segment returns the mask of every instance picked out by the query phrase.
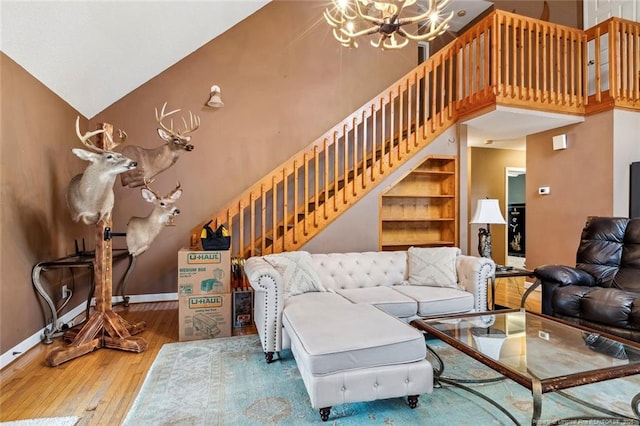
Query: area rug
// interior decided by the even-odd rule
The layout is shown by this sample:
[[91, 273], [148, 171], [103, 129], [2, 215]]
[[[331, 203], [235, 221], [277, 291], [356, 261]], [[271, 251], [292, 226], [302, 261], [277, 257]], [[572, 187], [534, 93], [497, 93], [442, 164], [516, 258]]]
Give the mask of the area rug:
[[20, 420], [4, 422], [0, 422], [0, 425], [5, 426], [72, 426], [76, 425], [80, 418], [76, 416], [69, 416], [67, 417], [60, 417], [46, 418], [30, 419]]
[[[420, 396], [418, 408], [411, 410], [403, 398], [339, 405], [333, 407], [328, 422], [321, 421], [317, 410], [311, 408], [308, 396], [292, 355], [290, 351], [283, 351], [272, 364], [266, 364], [258, 336], [246, 336], [167, 344], [161, 348], [123, 425], [304, 425], [313, 424], [346, 425], [487, 425], [514, 424], [511, 420], [497, 408], [471, 393], [449, 386], [434, 389], [432, 394]], [[640, 389], [640, 377], [635, 376], [581, 387], [579, 396], [597, 404], [629, 416], [633, 415], [629, 405], [632, 398]], [[532, 396], [527, 389], [508, 379], [489, 384], [468, 385], [479, 392], [496, 400], [522, 424], [531, 424]], [[442, 358], [446, 366], [445, 376], [461, 378], [488, 378], [497, 376], [495, 372], [438, 340], [428, 342]], [[588, 415], [597, 413], [570, 400], [554, 394], [544, 394], [541, 424], [547, 424], [559, 418]]]

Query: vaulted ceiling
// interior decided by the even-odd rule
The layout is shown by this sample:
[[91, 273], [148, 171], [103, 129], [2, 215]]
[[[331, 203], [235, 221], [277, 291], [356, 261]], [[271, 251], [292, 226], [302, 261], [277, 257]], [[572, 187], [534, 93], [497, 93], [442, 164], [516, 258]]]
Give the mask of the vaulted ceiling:
[[2, 0], [0, 4], [1, 24], [1, 50], [87, 118], [91, 118], [113, 103], [247, 17], [268, 3], [271, 0], [183, 1], [109, 1], [95, 0], [73, 1], [64, 0], [44, 1]]

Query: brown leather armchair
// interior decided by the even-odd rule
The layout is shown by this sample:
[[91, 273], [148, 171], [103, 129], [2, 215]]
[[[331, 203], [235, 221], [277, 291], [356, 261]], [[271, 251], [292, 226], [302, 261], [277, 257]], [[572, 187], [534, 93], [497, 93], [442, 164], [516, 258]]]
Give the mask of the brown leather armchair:
[[583, 230], [576, 258], [576, 268], [560, 265], [543, 265], [533, 271], [542, 287], [542, 312], [578, 324], [640, 342], [640, 218], [589, 217]]

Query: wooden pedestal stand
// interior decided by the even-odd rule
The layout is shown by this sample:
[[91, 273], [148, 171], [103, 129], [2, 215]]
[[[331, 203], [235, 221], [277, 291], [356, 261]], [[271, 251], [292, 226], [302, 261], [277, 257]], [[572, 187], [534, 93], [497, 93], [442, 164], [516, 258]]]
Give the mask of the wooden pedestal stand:
[[[99, 221], [96, 225], [96, 244], [94, 266], [96, 305], [94, 311], [84, 325], [79, 331], [69, 330], [64, 336], [70, 343], [66, 346], [55, 348], [47, 355], [46, 362], [48, 366], [55, 366], [103, 347], [139, 353], [147, 349], [147, 343], [143, 338], [131, 336], [143, 331], [147, 325], [143, 322], [133, 324], [129, 323], [112, 310], [112, 241], [105, 232], [106, 227], [111, 228], [111, 213], [105, 220]], [[105, 123], [98, 126], [111, 136], [113, 130], [111, 125]], [[102, 142], [102, 148], [108, 150], [112, 149], [105, 137], [98, 138], [98, 143]]]

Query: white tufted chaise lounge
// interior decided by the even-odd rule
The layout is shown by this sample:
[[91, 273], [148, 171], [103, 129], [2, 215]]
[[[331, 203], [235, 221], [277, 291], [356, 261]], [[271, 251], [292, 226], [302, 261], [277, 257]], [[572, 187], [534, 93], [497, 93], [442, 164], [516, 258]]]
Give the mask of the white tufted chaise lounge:
[[[269, 256], [246, 259], [245, 272], [255, 292], [254, 317], [267, 362], [272, 362], [274, 353], [290, 348], [300, 371], [313, 407], [319, 409], [322, 420], [328, 420], [331, 406], [336, 404], [408, 396], [410, 408], [416, 407], [419, 394], [430, 393], [433, 387], [433, 370], [426, 358], [426, 348], [423, 335], [407, 323], [419, 317], [487, 310], [487, 281], [494, 272], [495, 264], [489, 259], [456, 254], [451, 267], [455, 282], [452, 288], [435, 285], [410, 285], [416, 274], [410, 274], [409, 267], [416, 264], [410, 258], [415, 249], [408, 251], [318, 254], [309, 254], [309, 274], [321, 283], [320, 290], [291, 295], [287, 293], [284, 274], [269, 262]], [[305, 280], [308, 276], [303, 273], [294, 276]]]

